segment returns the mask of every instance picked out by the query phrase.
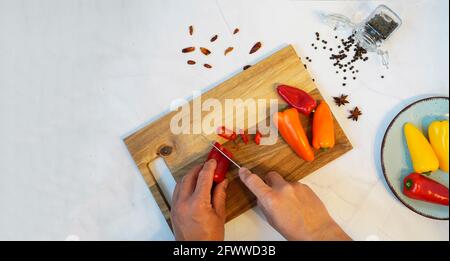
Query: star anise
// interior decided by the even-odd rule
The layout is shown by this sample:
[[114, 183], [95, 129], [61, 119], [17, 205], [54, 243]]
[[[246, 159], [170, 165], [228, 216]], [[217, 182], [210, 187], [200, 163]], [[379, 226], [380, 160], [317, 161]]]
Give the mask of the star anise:
[[344, 105], [350, 102], [347, 99], [348, 95], [345, 95], [343, 94], [339, 97], [333, 97], [334, 100], [337, 106], [346, 106]]
[[350, 110], [350, 116], [348, 116], [348, 119], [352, 119], [354, 121], [358, 121], [360, 115], [361, 117], [362, 113], [359, 109], [360, 108], [356, 107], [352, 110]]

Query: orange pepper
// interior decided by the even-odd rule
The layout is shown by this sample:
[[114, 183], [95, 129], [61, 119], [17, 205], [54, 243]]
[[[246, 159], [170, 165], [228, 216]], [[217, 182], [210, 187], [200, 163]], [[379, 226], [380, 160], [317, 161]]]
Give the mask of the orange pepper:
[[299, 119], [299, 114], [296, 108], [289, 108], [282, 112], [278, 112], [274, 118], [274, 122], [279, 131], [281, 135], [284, 139], [296, 153], [300, 157], [306, 161], [310, 161], [314, 160], [314, 153], [309, 143], [308, 139]]
[[325, 101], [321, 101], [319, 105], [314, 113], [312, 131], [313, 131], [312, 144], [315, 149], [322, 149], [326, 150], [334, 147], [335, 143], [334, 126], [334, 122], [332, 114], [328, 105]]

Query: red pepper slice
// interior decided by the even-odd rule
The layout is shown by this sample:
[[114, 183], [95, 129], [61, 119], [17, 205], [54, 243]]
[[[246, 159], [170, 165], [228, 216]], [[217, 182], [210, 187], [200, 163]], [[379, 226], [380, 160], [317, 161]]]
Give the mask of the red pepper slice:
[[444, 205], [449, 206], [449, 189], [443, 185], [435, 181], [420, 174], [416, 173], [412, 173], [404, 178], [404, 182], [403, 193], [408, 197], [414, 199], [436, 204]]
[[232, 140], [232, 141], [236, 139], [237, 137], [236, 133], [233, 131], [228, 129], [224, 126], [222, 126], [218, 128], [217, 131], [218, 136], [219, 136], [228, 140]]
[[307, 116], [309, 116], [312, 111], [317, 107], [317, 103], [314, 98], [304, 91], [300, 89], [293, 87], [285, 85], [279, 85], [277, 88], [279, 95], [291, 106], [297, 109], [301, 113]]
[[257, 130], [254, 138], [254, 142], [258, 145], [260, 145], [262, 134]]
[[[213, 181], [217, 184], [222, 182], [225, 178], [225, 177], [230, 165], [230, 161], [220, 153], [214, 146], [208, 155], [207, 160], [214, 159], [216, 160], [217, 164], [214, 174], [214, 176]], [[230, 152], [220, 144], [217, 141], [213, 144], [228, 156], [228, 157], [232, 158], [233, 156], [231, 152]]]
[[239, 132], [239, 134], [242, 140], [245, 144], [248, 144], [249, 141], [248, 136], [245, 132], [245, 131], [241, 129]]

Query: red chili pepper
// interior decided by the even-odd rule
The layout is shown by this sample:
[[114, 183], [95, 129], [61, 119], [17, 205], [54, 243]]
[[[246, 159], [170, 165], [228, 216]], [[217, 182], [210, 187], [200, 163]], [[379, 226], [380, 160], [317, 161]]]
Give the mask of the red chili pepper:
[[242, 140], [245, 144], [248, 144], [249, 138], [248, 140], [248, 135], [246, 134], [244, 130], [241, 129], [239, 132], [239, 134]]
[[412, 173], [404, 178], [404, 182], [403, 193], [408, 197], [414, 199], [447, 206], [449, 205], [449, 189], [443, 185], [435, 181], [420, 174], [416, 173]]
[[279, 85], [277, 88], [278, 93], [288, 104], [295, 108], [301, 113], [307, 116], [309, 116], [312, 111], [317, 107], [317, 103], [314, 98], [304, 91], [300, 89], [293, 87], [285, 85]]
[[228, 140], [234, 140], [238, 137], [237, 136], [235, 132], [228, 129], [224, 126], [222, 126], [217, 129], [217, 133], [219, 136]]
[[[217, 164], [214, 174], [214, 176], [213, 181], [217, 184], [222, 182], [225, 178], [225, 177], [230, 165], [230, 161], [225, 157], [224, 157], [214, 146], [208, 155], [207, 160], [214, 159], [216, 160]], [[232, 158], [233, 156], [231, 152], [230, 152], [220, 144], [217, 141], [213, 144], [228, 156], [228, 157]]]
[[254, 142], [258, 145], [260, 145], [262, 134], [257, 130], [254, 138]]

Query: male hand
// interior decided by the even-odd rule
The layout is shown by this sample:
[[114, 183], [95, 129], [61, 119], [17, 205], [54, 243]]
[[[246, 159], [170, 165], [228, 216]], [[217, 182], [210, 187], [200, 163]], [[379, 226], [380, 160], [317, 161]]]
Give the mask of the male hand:
[[265, 178], [266, 184], [262, 179], [245, 168], [240, 168], [239, 175], [244, 184], [255, 194], [258, 200], [258, 204], [263, 211], [269, 223], [281, 234], [288, 240], [351, 240], [348, 236], [337, 224], [332, 218], [321, 201], [316, 195], [308, 186], [298, 182], [292, 183], [288, 183], [277, 172], [269, 172]]
[[224, 240], [224, 227], [226, 216], [225, 208], [226, 192], [228, 181], [226, 180], [215, 186], [214, 190], [211, 198], [211, 191], [213, 184], [213, 177], [217, 162], [211, 159], [202, 166], [195, 167], [184, 176], [181, 182], [177, 184], [174, 191], [171, 218], [176, 240]]

